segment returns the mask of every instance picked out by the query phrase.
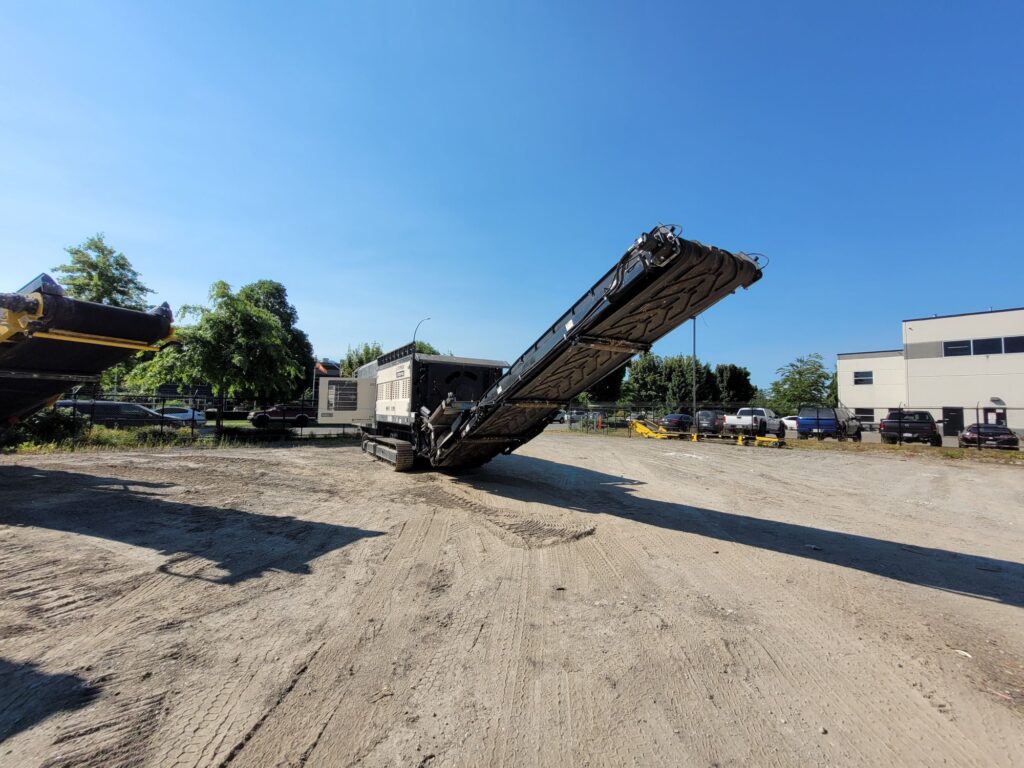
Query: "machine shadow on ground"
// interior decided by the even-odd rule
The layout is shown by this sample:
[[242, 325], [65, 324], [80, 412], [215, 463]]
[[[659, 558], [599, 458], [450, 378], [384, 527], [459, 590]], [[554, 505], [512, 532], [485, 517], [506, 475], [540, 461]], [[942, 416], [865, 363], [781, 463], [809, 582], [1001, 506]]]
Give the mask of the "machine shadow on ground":
[[458, 476], [455, 481], [493, 495], [523, 502], [535, 502], [590, 513], [599, 513], [625, 517], [649, 525], [829, 563], [895, 580], [1017, 606], [1024, 607], [1024, 564], [842, 532], [645, 498], [632, 492], [643, 482], [573, 466], [515, 454], [498, 458], [480, 469]]
[[[163, 499], [156, 491], [173, 485], [121, 479], [88, 474], [18, 466], [0, 467], [0, 525], [47, 528], [117, 541], [154, 550], [171, 558], [159, 570], [172, 575], [229, 585], [255, 578], [270, 570], [299, 574], [309, 574], [311, 561], [326, 553], [384, 532], [218, 507], [192, 505]], [[192, 556], [213, 562], [208, 566], [187, 562]]]
[[50, 674], [39, 671], [36, 665], [29, 663], [17, 663], [0, 657], [0, 691], [4, 692], [0, 700], [0, 743], [12, 736], [31, 727], [58, 712], [79, 709], [93, 701], [101, 693], [99, 688], [72, 674]]

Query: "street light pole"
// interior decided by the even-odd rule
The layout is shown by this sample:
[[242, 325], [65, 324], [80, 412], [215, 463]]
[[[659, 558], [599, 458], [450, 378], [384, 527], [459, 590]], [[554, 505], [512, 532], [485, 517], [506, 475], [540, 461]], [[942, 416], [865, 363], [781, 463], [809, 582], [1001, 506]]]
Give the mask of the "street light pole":
[[430, 320], [430, 317], [425, 317], [419, 321], [415, 327], [413, 337], [413, 358], [415, 358], [415, 350], [416, 338], [418, 331], [418, 329], [422, 323]]
[[692, 370], [692, 385], [691, 389], [692, 399], [692, 409], [691, 413], [692, 417], [692, 430], [694, 434], [698, 432], [696, 403], [697, 405], [697, 360], [696, 356], [697, 316], [694, 315], [693, 322]]

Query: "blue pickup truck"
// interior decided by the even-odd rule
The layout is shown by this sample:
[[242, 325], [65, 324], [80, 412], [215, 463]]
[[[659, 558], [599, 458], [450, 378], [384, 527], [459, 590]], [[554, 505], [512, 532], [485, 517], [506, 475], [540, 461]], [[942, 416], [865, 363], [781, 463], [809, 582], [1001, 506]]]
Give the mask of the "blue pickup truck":
[[851, 410], [846, 408], [812, 407], [802, 407], [798, 414], [798, 439], [807, 439], [811, 437], [821, 440], [830, 437], [840, 440], [850, 439], [860, 442], [862, 433], [862, 426]]

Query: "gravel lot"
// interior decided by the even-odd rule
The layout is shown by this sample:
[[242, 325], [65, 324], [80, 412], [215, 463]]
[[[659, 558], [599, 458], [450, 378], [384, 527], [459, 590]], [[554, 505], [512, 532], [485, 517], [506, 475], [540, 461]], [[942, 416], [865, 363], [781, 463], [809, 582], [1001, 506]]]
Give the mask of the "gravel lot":
[[0, 462], [0, 761], [4, 766], [231, 765], [498, 766], [667, 765], [1021, 765], [1024, 749], [1024, 468], [930, 458], [609, 439], [549, 432], [516, 453], [460, 478], [432, 472], [398, 475], [347, 446], [5, 457]]

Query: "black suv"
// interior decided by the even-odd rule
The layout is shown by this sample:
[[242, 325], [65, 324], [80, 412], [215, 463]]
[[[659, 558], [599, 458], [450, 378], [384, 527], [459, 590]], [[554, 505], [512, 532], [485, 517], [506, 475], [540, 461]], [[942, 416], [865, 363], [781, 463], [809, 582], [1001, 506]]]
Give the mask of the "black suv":
[[879, 431], [882, 443], [893, 444], [899, 442], [925, 442], [935, 447], [942, 447], [942, 436], [938, 426], [944, 421], [935, 419], [929, 411], [906, 410], [891, 410], [879, 424]]
[[185, 422], [161, 414], [138, 403], [94, 400], [62, 400], [57, 403], [58, 408], [74, 409], [79, 414], [89, 418], [93, 424], [112, 427], [141, 426], [150, 426], [161, 425], [177, 428], [185, 426]]

